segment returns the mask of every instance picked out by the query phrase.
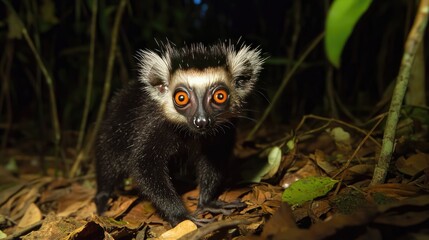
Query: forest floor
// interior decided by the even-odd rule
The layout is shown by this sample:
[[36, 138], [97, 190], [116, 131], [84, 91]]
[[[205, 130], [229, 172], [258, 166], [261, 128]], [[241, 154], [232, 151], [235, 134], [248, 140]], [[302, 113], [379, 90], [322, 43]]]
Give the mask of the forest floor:
[[[256, 141], [247, 142], [241, 141], [237, 144], [236, 152], [241, 166], [240, 173], [245, 181], [253, 170], [253, 183], [242, 183], [226, 191], [219, 199], [228, 202], [239, 200], [247, 205], [229, 215], [205, 213], [198, 217], [214, 219], [214, 221], [198, 228], [190, 221], [183, 222], [173, 229], [157, 215], [150, 202], [140, 198], [128, 189], [119, 193], [117, 197], [110, 201], [110, 210], [103, 216], [97, 216], [93, 199], [96, 188], [93, 167], [88, 163], [87, 174], [72, 179], [58, 177], [54, 167], [48, 168], [45, 174], [40, 174], [39, 156], [33, 155], [22, 146], [6, 149], [3, 155], [9, 163], [0, 168], [0, 239], [179, 239], [277, 239], [429, 239], [429, 145], [427, 128], [414, 129], [419, 125], [414, 124], [411, 133], [406, 127], [399, 132], [386, 184], [370, 185], [373, 171], [380, 150], [382, 130], [370, 131], [371, 127], [362, 128], [339, 121], [315, 117], [297, 129], [296, 135], [286, 134], [278, 129], [261, 131]], [[332, 183], [315, 188], [327, 188], [320, 194], [298, 204], [289, 204], [284, 191], [298, 181], [311, 177], [325, 178], [336, 180]], [[196, 210], [198, 190], [194, 189], [183, 194], [182, 199], [191, 212]], [[273, 148], [280, 150], [279, 162], [272, 156]], [[66, 152], [66, 158], [72, 159], [77, 155], [71, 150]], [[309, 191], [298, 186], [298, 191]], [[46, 166], [56, 166], [53, 161]]]

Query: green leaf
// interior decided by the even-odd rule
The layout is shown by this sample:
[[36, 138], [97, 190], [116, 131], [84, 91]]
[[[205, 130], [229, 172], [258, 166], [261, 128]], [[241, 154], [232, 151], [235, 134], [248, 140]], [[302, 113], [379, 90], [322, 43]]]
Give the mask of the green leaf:
[[342, 52], [345, 45], [357, 22], [360, 18], [366, 11], [371, 4], [372, 0], [335, 0], [332, 4], [328, 13], [326, 24], [325, 49], [327, 56], [329, 60], [334, 66], [339, 67]]
[[295, 149], [295, 141], [296, 141], [295, 137], [293, 138], [286, 143], [287, 148], [289, 149], [287, 150], [291, 150]]
[[282, 152], [279, 147], [275, 146], [276, 147], [266, 149], [260, 154], [259, 158], [253, 159], [248, 161], [241, 172], [241, 176], [244, 182], [259, 182], [263, 179], [268, 179], [276, 174], [280, 165], [282, 157]]
[[22, 31], [23, 27], [21, 22], [18, 16], [13, 12], [10, 14], [9, 14], [6, 20], [8, 25], [8, 35], [7, 35], [9, 39], [21, 39], [22, 37]]
[[271, 149], [269, 154], [268, 156], [268, 160], [267, 171], [262, 178], [264, 179], [268, 179], [272, 177], [277, 173], [282, 157], [282, 152], [280, 148], [276, 146]]
[[5, 233], [0, 230], [0, 239], [6, 238], [7, 236]]
[[336, 127], [329, 131], [329, 132], [332, 137], [333, 137], [335, 142], [338, 143], [343, 143], [350, 144], [351, 140], [351, 137], [349, 133], [345, 131], [344, 130], [344, 129], [340, 127]]
[[7, 23], [8, 27], [9, 30], [7, 35], [9, 39], [21, 39], [22, 35], [23, 25], [12, 5], [11, 5], [9, 1], [3, 0], [3, 2], [6, 6], [9, 12], [5, 22]]
[[44, 0], [40, 8], [40, 17], [41, 21], [40, 24], [40, 28], [41, 32], [45, 32], [50, 30], [51, 28], [59, 23], [59, 19], [56, 17], [55, 12], [56, 8], [55, 6], [55, 2], [52, 0]]
[[282, 201], [289, 203], [290, 205], [301, 204], [307, 201], [312, 200], [318, 197], [326, 195], [333, 187], [338, 181], [327, 177], [310, 177], [301, 179], [291, 184], [283, 193], [282, 197]]
[[17, 162], [16, 162], [15, 158], [12, 157], [5, 166], [4, 168], [8, 171], [10, 172], [17, 173], [19, 169], [18, 166]]

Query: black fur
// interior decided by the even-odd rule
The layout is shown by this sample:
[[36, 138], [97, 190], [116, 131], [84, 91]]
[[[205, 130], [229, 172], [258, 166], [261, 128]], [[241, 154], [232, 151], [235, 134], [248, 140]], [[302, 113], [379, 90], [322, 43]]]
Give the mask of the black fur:
[[96, 147], [97, 193], [95, 198], [98, 214], [103, 213], [106, 209], [107, 202], [115, 187], [121, 184], [124, 177], [131, 176], [136, 182], [140, 192], [152, 202], [160, 215], [174, 226], [181, 221], [187, 219], [195, 219], [186, 210], [170, 179], [168, 164], [170, 160], [177, 158], [184, 158], [194, 160], [196, 166], [200, 188], [199, 207], [202, 208], [213, 205], [221, 191], [225, 170], [225, 162], [231, 157], [235, 135], [235, 131], [230, 125], [216, 134], [199, 134], [184, 130], [166, 119], [158, 103], [151, 99], [145, 89], [145, 83], [138, 81], [131, 84], [114, 96], [108, 110], [106, 118], [101, 127]]
[[192, 44], [194, 45], [184, 47], [180, 49], [173, 49], [170, 54], [171, 56], [171, 64], [172, 68], [171, 71], [173, 72], [179, 69], [185, 70], [190, 69], [196, 69], [201, 70], [210, 67], [225, 67], [226, 69], [227, 63], [226, 57], [227, 55], [226, 49], [222, 44], [209, 46], [208, 47], [201, 44]]
[[[139, 80], [126, 87], [113, 97], [98, 136], [96, 148], [97, 194], [95, 198], [98, 213], [102, 214], [107, 209], [107, 202], [115, 187], [121, 185], [123, 178], [130, 176], [135, 180], [141, 194], [147, 197], [154, 205], [162, 217], [174, 225], [185, 219], [190, 219], [200, 225], [205, 222], [188, 213], [172, 183], [168, 167], [171, 160], [191, 160], [195, 163], [200, 191], [197, 213], [206, 210], [225, 213], [229, 211], [216, 211], [241, 206], [242, 202], [226, 204], [216, 199], [221, 191], [227, 168], [225, 163], [231, 156], [235, 138], [234, 119], [238, 114], [245, 98], [253, 88], [264, 60], [260, 56], [260, 50], [243, 45], [237, 49], [230, 43], [221, 43], [210, 46], [199, 44], [176, 48], [167, 42], [158, 54], [152, 51], [144, 50], [138, 52]], [[189, 94], [189, 102], [179, 107], [173, 99], [178, 88]], [[214, 92], [220, 89], [227, 93], [227, 101], [223, 103], [215, 102]], [[207, 84], [195, 84], [195, 71], [202, 75], [208, 74], [200, 79], [208, 81]], [[177, 76], [173, 73], [180, 69], [183, 75]], [[189, 70], [189, 80], [184, 74]], [[208, 67], [212, 71], [204, 71]]]

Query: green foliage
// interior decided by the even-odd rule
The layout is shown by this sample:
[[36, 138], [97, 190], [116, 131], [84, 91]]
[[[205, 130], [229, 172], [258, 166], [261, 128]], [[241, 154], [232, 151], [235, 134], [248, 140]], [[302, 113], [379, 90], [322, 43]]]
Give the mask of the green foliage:
[[22, 29], [22, 25], [18, 18], [16, 14], [9, 14], [6, 21], [7, 21], [8, 29], [8, 38], [11, 39], [20, 39], [22, 38], [22, 34], [21, 29]]
[[282, 201], [286, 202], [292, 205], [305, 203], [307, 201], [312, 200], [318, 197], [326, 195], [334, 186], [338, 181], [327, 177], [310, 177], [301, 179], [291, 184], [283, 193], [282, 197]]
[[51, 0], [46, 0], [44, 1], [43, 1], [40, 7], [40, 12], [41, 24], [40, 28], [41, 32], [45, 32], [49, 30], [54, 26], [60, 22], [55, 14], [55, 3]]
[[[268, 179], [272, 177], [277, 173], [282, 157], [282, 150], [276, 146], [265, 150], [259, 157], [260, 158], [253, 159], [247, 163], [243, 171], [242, 172], [242, 176], [245, 182], [259, 182], [263, 179]], [[267, 156], [267, 162], [262, 160]]]
[[366, 11], [371, 4], [372, 0], [335, 0], [331, 6], [327, 17], [326, 26], [325, 49], [327, 56], [329, 60], [334, 66], [339, 67], [340, 63], [341, 56], [343, 49], [355, 26], [357, 22], [360, 18]]
[[0, 230], [0, 239], [6, 238], [7, 236], [5, 233]]
[[277, 173], [282, 157], [282, 152], [280, 148], [276, 146], [271, 149], [269, 154], [268, 157], [268, 168], [269, 170], [265, 175], [266, 178], [270, 178], [270, 177], [274, 176], [275, 173]]

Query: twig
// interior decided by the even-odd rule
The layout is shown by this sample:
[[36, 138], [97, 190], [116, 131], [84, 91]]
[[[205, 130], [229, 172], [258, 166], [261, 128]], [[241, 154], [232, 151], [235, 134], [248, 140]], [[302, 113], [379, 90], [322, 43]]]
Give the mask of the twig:
[[46, 68], [46, 67], [40, 56], [33, 43], [28, 33], [27, 29], [24, 26], [22, 30], [23, 35], [32, 51], [35, 56], [39, 66], [40, 67], [43, 74], [45, 76], [46, 82], [48, 86], [49, 96], [51, 107], [51, 114], [54, 130], [54, 141], [56, 146], [58, 147], [61, 139], [61, 134], [58, 116], [56, 100], [55, 92], [52, 79]]
[[389, 110], [389, 114], [387, 118], [385, 130], [379, 159], [374, 171], [373, 178], [370, 185], [380, 184], [384, 182], [386, 177], [392, 154], [394, 146], [395, 134], [398, 121], [403, 100], [407, 87], [411, 68], [418, 48], [423, 38], [428, 19], [429, 9], [429, 0], [421, 0], [412, 28], [408, 36], [405, 46], [404, 53], [392, 98], [391, 104]]
[[127, 0], [121, 0], [118, 6], [118, 9], [116, 13], [114, 22], [112, 30], [112, 36], [111, 43], [107, 65], [106, 76], [104, 84], [103, 93], [100, 106], [93, 131], [90, 134], [86, 146], [80, 151], [76, 160], [74, 163], [69, 175], [70, 177], [74, 177], [79, 167], [82, 160], [87, 158], [88, 155], [93, 146], [105, 112], [108, 100], [110, 93], [111, 83], [115, 58], [115, 54], [117, 47], [118, 33], [124, 10], [126, 6]]
[[98, 0], [93, 0], [92, 5], [92, 11], [90, 39], [90, 44], [88, 62], [88, 77], [87, 88], [84, 106], [84, 110], [77, 143], [76, 150], [79, 151], [81, 150], [85, 133], [88, 117], [90, 106], [92, 95], [93, 82], [94, 70], [94, 54], [95, 50], [96, 28], [97, 19], [98, 5]]
[[330, 65], [327, 66], [326, 75], [326, 83], [325, 85], [326, 93], [331, 115], [331, 117], [336, 118], [338, 118], [339, 114], [338, 111], [337, 106], [335, 103], [335, 98], [334, 81], [333, 73], [334, 71], [333, 67]]
[[11, 12], [11, 13], [15, 15], [22, 33], [36, 60], [45, 78], [47, 85], [48, 85], [49, 97], [51, 108], [51, 115], [54, 131], [54, 141], [56, 149], [56, 153], [59, 153], [59, 146], [61, 139], [61, 133], [58, 116], [55, 92], [52, 79], [46, 67], [31, 38], [28, 33], [27, 29], [23, 23], [20, 19], [13, 7], [8, 1], [4, 0], [3, 1], [5, 4]]
[[[288, 59], [292, 59], [291, 60], [295, 59], [295, 56], [297, 45], [301, 30], [301, 11], [302, 13], [301, 7], [302, 3], [299, 1], [295, 1], [293, 7], [294, 11], [293, 24], [293, 34], [292, 32], [290, 47], [288, 48], [289, 52], [288, 55]], [[286, 71], [289, 72], [289, 71], [292, 66], [293, 61], [290, 62], [290, 63], [286, 65]]]
[[[301, 135], [304, 135], [319, 131], [320, 130], [327, 126], [332, 122], [335, 122], [341, 124], [350, 128], [365, 135], [369, 134], [364, 130], [360, 128], [337, 119], [327, 118], [319, 116], [313, 115], [307, 115], [303, 117], [301, 121], [298, 125], [295, 131], [298, 132], [298, 131], [302, 126], [306, 120], [310, 118], [320, 120], [327, 121], [327, 124], [323, 125], [323, 127], [317, 129], [317, 131], [313, 130], [306, 132]], [[369, 139], [376, 145], [381, 148], [381, 146], [379, 142], [375, 139], [369, 135]], [[384, 115], [380, 115], [375, 118], [375, 119], [384, 118]]]
[[[291, 20], [291, 27], [293, 30], [292, 34], [291, 32], [290, 34], [290, 30], [286, 29], [283, 31], [288, 35], [290, 35], [290, 43], [288, 48], [287, 49], [287, 57], [290, 61], [286, 64], [286, 67], [284, 71], [284, 76], [287, 76], [286, 75], [294, 65], [294, 61], [296, 58], [297, 47], [301, 31], [301, 26], [302, 20], [301, 22], [302, 5], [301, 1], [293, 1], [292, 12], [293, 10], [293, 16]], [[291, 110], [289, 111], [293, 112], [291, 113], [296, 112], [296, 106], [295, 104]], [[285, 19], [289, 19], [290, 17], [286, 15], [285, 14]], [[303, 69], [303, 64], [300, 65], [301, 69]], [[285, 25], [285, 29], [287, 27], [286, 23]]]
[[[351, 162], [355, 157], [360, 149], [361, 149], [363, 145], [368, 139], [374, 131], [384, 119], [386, 115], [387, 114], [383, 114], [379, 116], [379, 120], [377, 122], [372, 128], [366, 135], [363, 139], [359, 144], [353, 153], [348, 159], [346, 163], [344, 165], [332, 178], [334, 178], [340, 174], [342, 172], [347, 169]], [[343, 179], [344, 175], [344, 173], [341, 178], [341, 180]]]
[[1, 143], [0, 150], [0, 164], [4, 159], [2, 155], [5, 151], [7, 145], [9, 133], [11, 129], [12, 125], [13, 118], [12, 109], [12, 103], [10, 91], [10, 75], [14, 54], [14, 45], [12, 40], [8, 40], [6, 44], [6, 48], [5, 53], [2, 57], [0, 64], [0, 75], [3, 79], [2, 88], [0, 95], [0, 115], [3, 111], [3, 101], [5, 104], [5, 123], [4, 132]]
[[269, 106], [267, 107], [262, 116], [258, 121], [257, 123], [248, 135], [246, 140], [251, 140], [256, 132], [257, 132], [262, 124], [268, 116], [277, 102], [283, 92], [284, 89], [289, 81], [295, 73], [298, 70], [302, 63], [312, 51], [320, 43], [324, 36], [324, 33], [322, 33], [318, 35], [300, 57], [292, 68], [284, 78], [278, 89], [273, 97]]

